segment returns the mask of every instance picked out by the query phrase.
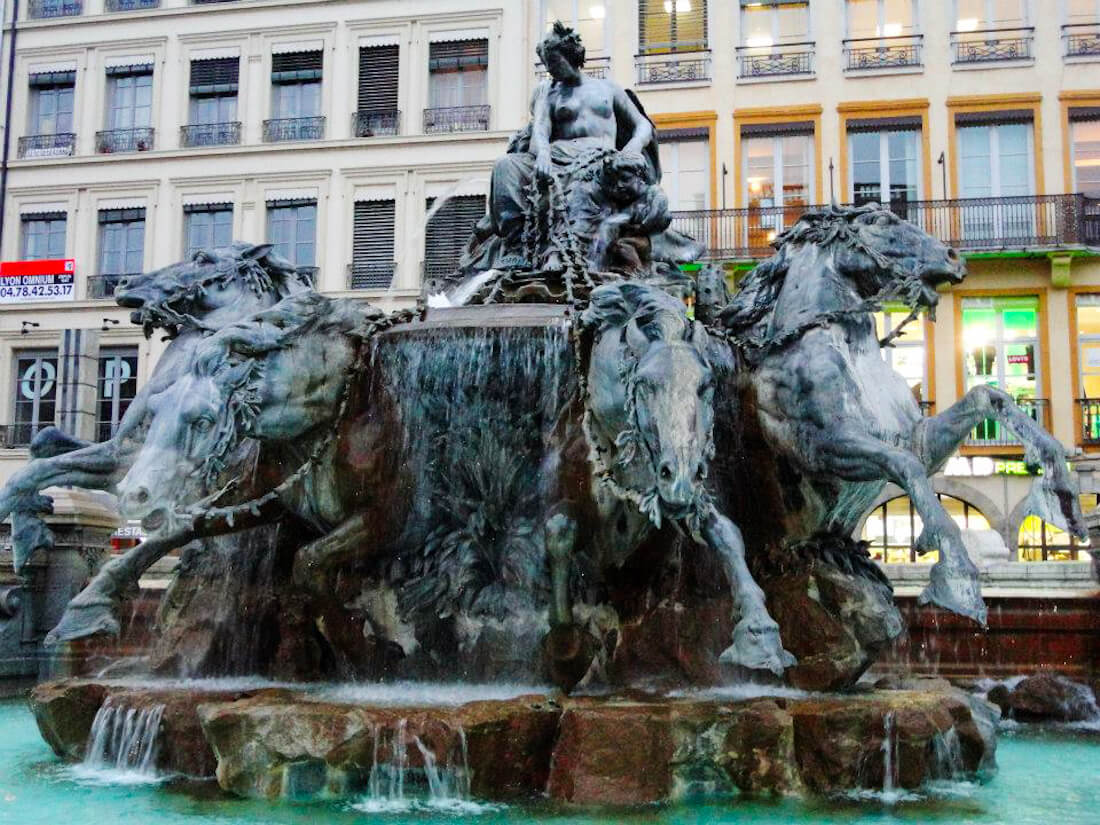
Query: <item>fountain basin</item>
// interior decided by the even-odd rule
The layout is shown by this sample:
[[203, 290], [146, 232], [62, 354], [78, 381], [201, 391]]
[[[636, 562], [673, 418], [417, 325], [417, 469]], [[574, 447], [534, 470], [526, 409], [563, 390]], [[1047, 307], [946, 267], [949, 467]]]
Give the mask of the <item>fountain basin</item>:
[[549, 693], [459, 704], [373, 705], [329, 701], [322, 691], [294, 687], [210, 692], [190, 685], [143, 690], [84, 679], [41, 684], [32, 692], [31, 704], [42, 735], [59, 756], [72, 761], [83, 757], [96, 712], [109, 699], [114, 706], [164, 705], [158, 763], [161, 771], [216, 776], [222, 788], [244, 798], [301, 799], [357, 798], [368, 794], [380, 775], [410, 774], [410, 783], [446, 770], [461, 777], [474, 798], [493, 802], [541, 798], [580, 805], [652, 803], [700, 793], [814, 797], [860, 788], [916, 788], [930, 780], [988, 775], [994, 769], [996, 711], [989, 704], [952, 689], [879, 691], [847, 695], [763, 696], [741, 699], [694, 694], [671, 697], [637, 692], [609, 696], [568, 698]]

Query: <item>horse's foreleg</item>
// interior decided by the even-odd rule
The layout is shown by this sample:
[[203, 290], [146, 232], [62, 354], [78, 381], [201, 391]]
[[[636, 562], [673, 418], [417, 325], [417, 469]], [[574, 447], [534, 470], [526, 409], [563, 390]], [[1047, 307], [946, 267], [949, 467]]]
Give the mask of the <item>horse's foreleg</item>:
[[929, 473], [937, 472], [955, 452], [975, 426], [985, 419], [995, 419], [1012, 431], [1025, 446], [1025, 460], [1028, 464], [1041, 466], [1043, 474], [1035, 479], [1030, 496], [1031, 511], [1035, 515], [1083, 539], [1087, 534], [1075, 484], [1066, 465], [1066, 449], [1019, 407], [1009, 395], [998, 389], [986, 386], [979, 386], [970, 390], [962, 399], [939, 415], [923, 419], [916, 427], [914, 443]]
[[778, 625], [769, 614], [766, 607], [764, 593], [752, 577], [746, 562], [744, 544], [739, 529], [727, 518], [712, 508], [702, 528], [702, 535], [707, 544], [719, 554], [726, 566], [738, 619], [733, 632], [733, 644], [720, 655], [721, 662], [754, 670], [768, 670], [780, 677], [787, 668], [797, 664], [795, 657], [783, 648]]
[[950, 611], [972, 619], [984, 626], [987, 612], [981, 597], [977, 569], [969, 558], [959, 529], [940, 503], [921, 460], [914, 454], [849, 428], [831, 434], [820, 450], [820, 457], [830, 471], [849, 481], [874, 481], [886, 479], [895, 483], [906, 491], [923, 522], [923, 529], [915, 544], [919, 552], [925, 552], [936, 549], [940, 550], [940, 558], [930, 572], [931, 581], [920, 597], [919, 604], [933, 603]]
[[567, 693], [586, 675], [596, 652], [594, 641], [584, 629], [575, 623], [569, 589], [569, 577], [573, 560], [577, 529], [575, 520], [564, 513], [558, 513], [547, 520], [544, 526], [544, 537], [551, 582], [551, 600], [549, 612], [550, 631], [544, 646], [548, 674], [552, 682]]

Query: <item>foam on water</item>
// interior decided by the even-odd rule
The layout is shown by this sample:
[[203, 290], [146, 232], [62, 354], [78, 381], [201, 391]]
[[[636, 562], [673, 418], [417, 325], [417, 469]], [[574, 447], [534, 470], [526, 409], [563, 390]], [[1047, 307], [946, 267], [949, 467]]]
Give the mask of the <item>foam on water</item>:
[[271, 688], [283, 688], [307, 691], [317, 689], [317, 683], [303, 683], [281, 682], [259, 677], [233, 677], [175, 678], [124, 677], [102, 680], [103, 684], [113, 687], [130, 689], [167, 690], [181, 690], [190, 692], [241, 691], [261, 690]]
[[713, 699], [731, 701], [736, 701], [760, 698], [788, 698], [793, 699], [806, 698], [816, 695], [810, 692], [781, 685], [774, 685], [762, 683], [745, 682], [736, 684], [705, 688], [691, 688], [673, 691], [668, 694], [672, 698]]
[[548, 694], [551, 689], [545, 686], [504, 683], [499, 684], [443, 683], [396, 682], [376, 684], [349, 684], [324, 687], [316, 692], [315, 699], [330, 702], [394, 707], [407, 706], [445, 707], [462, 705], [470, 702], [492, 700], [501, 701], [532, 694]]

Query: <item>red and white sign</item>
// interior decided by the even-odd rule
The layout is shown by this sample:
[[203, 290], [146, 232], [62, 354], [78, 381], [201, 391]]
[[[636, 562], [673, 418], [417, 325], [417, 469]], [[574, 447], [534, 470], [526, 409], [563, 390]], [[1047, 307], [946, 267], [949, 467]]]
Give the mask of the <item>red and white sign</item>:
[[49, 301], [70, 301], [75, 299], [75, 259], [47, 259], [43, 260], [0, 262], [0, 304], [27, 303]]

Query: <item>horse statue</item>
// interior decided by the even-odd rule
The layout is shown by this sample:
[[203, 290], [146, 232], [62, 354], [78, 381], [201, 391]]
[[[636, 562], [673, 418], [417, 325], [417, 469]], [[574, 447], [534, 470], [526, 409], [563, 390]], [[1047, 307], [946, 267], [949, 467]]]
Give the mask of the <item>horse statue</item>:
[[105, 442], [88, 444], [72, 438], [51, 427], [40, 432], [31, 446], [32, 460], [9, 480], [0, 493], [0, 519], [12, 514], [14, 563], [17, 574], [36, 549], [52, 546], [52, 538], [38, 515], [52, 513], [52, 501], [39, 491], [51, 486], [72, 486], [110, 491], [125, 472], [150, 415], [150, 400], [175, 384], [189, 370], [196, 348], [207, 334], [312, 286], [307, 275], [273, 253], [271, 245], [236, 242], [227, 247], [199, 250], [188, 260], [145, 274], [121, 279], [115, 290], [119, 305], [132, 309], [131, 321], [142, 326], [147, 338], [159, 327], [172, 339], [149, 379], [131, 403], [114, 436]]
[[1065, 448], [1016, 405], [1011, 396], [991, 386], [976, 386], [946, 411], [925, 417], [905, 380], [884, 362], [872, 315], [886, 301], [905, 302], [914, 317], [923, 310], [934, 317], [939, 285], [961, 283], [966, 269], [956, 252], [885, 208], [870, 206], [810, 211], [775, 241], [777, 255], [755, 268], [720, 316], [722, 328], [743, 360], [736, 379], [740, 389], [740, 427], [758, 427], [778, 479], [765, 495], [734, 484], [745, 507], [755, 507], [780, 532], [788, 547], [828, 535], [848, 540], [887, 482], [894, 482], [910, 497], [924, 527], [915, 545], [920, 552], [940, 551], [921, 599], [984, 625], [987, 618], [975, 567], [966, 551], [960, 530], [937, 499], [929, 477], [939, 470], [982, 419], [998, 419], [1023, 441], [1026, 463], [1043, 469], [1031, 492], [1032, 513], [1083, 538], [1086, 533], [1075, 486], [1067, 470]]

